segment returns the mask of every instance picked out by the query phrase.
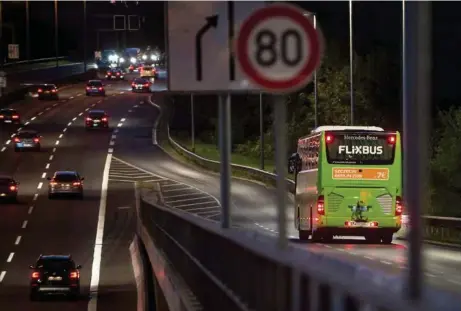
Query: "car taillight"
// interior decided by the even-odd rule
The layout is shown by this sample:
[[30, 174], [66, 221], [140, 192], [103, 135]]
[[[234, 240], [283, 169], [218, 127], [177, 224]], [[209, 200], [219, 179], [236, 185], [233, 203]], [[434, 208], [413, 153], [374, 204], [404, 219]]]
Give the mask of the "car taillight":
[[92, 121], [92, 118], [88, 118], [90, 117], [86, 118], [86, 121]]
[[403, 213], [403, 202], [401, 197], [399, 196], [397, 196], [396, 199], [395, 216], [401, 216]]
[[57, 184], [57, 182], [53, 181], [51, 181], [50, 184], [52, 186], [56, 186]]
[[[131, 87], [135, 87], [136, 84], [134, 83], [130, 84], [133, 86]], [[2, 117], [3, 117], [3, 116], [2, 115]]]
[[101, 87], [99, 87], [99, 91], [102, 91], [104, 89]]
[[73, 186], [79, 186], [82, 184], [79, 182], [73, 182]]
[[35, 138], [32, 140], [36, 143], [40, 142], [39, 141], [39, 138]]
[[329, 134], [327, 135], [326, 135], [325, 139], [326, 143], [330, 143], [333, 142], [333, 136]]
[[14, 140], [14, 142], [20, 142], [20, 139], [17, 137], [15, 137]]
[[17, 190], [17, 186], [13, 185], [12, 185], [9, 187], [10, 191], [16, 191]]
[[388, 143], [391, 144], [395, 144], [396, 140], [396, 136], [392, 135], [388, 137]]
[[38, 272], [34, 272], [31, 274], [31, 278], [36, 279], [40, 278], [40, 273]]
[[52, 92], [55, 93], [56, 91], [56, 89], [52, 89]]
[[320, 195], [317, 200], [317, 213], [320, 215], [325, 215], [324, 202], [324, 196], [322, 195]]
[[92, 89], [90, 87], [86, 87], [87, 91], [88, 90]]
[[17, 115], [13, 115], [12, 117], [13, 119], [17, 119], [20, 117]]
[[111, 72], [107, 72], [107, 75], [111, 75]]
[[78, 271], [74, 271], [72, 272], [71, 272], [69, 276], [71, 280], [72, 279], [78, 279], [79, 277], [79, 273]]
[[102, 117], [102, 121], [106, 122], [107, 120], [108, 119], [104, 117], [103, 119]]
[[43, 92], [43, 90], [39, 88], [38, 91], [38, 93]]
[[146, 87], [148, 87], [150, 85], [147, 83], [143, 85]]
[[3, 119], [5, 117], [2, 115], [0, 115], [0, 119]]
[[117, 75], [120, 75], [120, 73], [117, 73]]

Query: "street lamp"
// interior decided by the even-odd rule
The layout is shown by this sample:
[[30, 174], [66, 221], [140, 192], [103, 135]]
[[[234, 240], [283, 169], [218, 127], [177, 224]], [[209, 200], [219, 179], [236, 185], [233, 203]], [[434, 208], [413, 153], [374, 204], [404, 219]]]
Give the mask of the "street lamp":
[[83, 7], [84, 19], [83, 24], [84, 22], [83, 29], [83, 56], [84, 72], [88, 71], [87, 70], [87, 58], [86, 60], [87, 54], [87, 13], [86, 0], [83, 0]]
[[26, 19], [26, 60], [30, 60], [31, 59], [30, 52], [30, 12], [29, 1], [27, 0], [25, 1]]
[[[314, 73], [314, 99], [314, 113], [315, 119], [314, 124], [314, 128], [317, 128], [318, 126], [318, 91], [317, 74], [317, 70], [315, 70]], [[317, 21], [316, 14], [314, 13], [305, 13], [304, 16], [310, 17], [314, 18], [313, 19], [314, 28], [317, 29]]]
[[56, 63], [56, 67], [59, 67], [59, 55], [58, 36], [58, 1], [56, 0], [54, 2], [54, 8], [55, 32], [55, 51]]

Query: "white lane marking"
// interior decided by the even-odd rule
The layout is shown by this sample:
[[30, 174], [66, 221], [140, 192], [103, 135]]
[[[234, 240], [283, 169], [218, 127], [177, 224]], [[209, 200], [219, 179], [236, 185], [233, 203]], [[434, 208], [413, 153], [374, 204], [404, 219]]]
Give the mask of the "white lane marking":
[[55, 107], [59, 104], [57, 103], [56, 103], [52, 106]]
[[116, 135], [112, 135], [111, 138], [112, 140], [116, 139]]
[[382, 260], [380, 260], [380, 262], [387, 265], [391, 265], [392, 263], [388, 261]]
[[47, 173], [45, 172], [43, 172], [41, 178], [44, 179], [45, 178]]
[[33, 201], [36, 201], [38, 197], [38, 193], [36, 193], [35, 195], [34, 193]]
[[69, 122], [67, 125], [68, 127], [72, 125], [72, 122]]
[[23, 124], [27, 126], [27, 125], [31, 123], [28, 121]]
[[14, 132], [13, 135], [12, 133], [10, 137], [13, 138], [16, 134]]
[[56, 148], [53, 148], [52, 152], [54, 152], [52, 153], [56, 152]]
[[39, 112], [38, 115], [39, 116], [43, 114], [43, 112]]
[[6, 149], [6, 147], [3, 147], [1, 150], [1, 152], [4, 152]]
[[118, 131], [120, 130], [116, 129], [112, 132], [117, 133], [118, 133]]
[[11, 252], [8, 257], [7, 260], [7, 261], [9, 264], [12, 260], [14, 256], [14, 252]]
[[82, 116], [83, 114], [83, 112], [82, 112], [78, 114], [78, 116]]
[[126, 118], [122, 118], [121, 121], [121, 122], [125, 122]]
[[97, 103], [101, 103], [102, 101], [103, 100], [99, 100], [98, 102], [97, 100]]
[[91, 110], [90, 109], [90, 108], [86, 108], [85, 111]]
[[59, 139], [63, 137], [63, 134], [60, 134], [58, 138], [59, 138]]
[[108, 150], [109, 151], [107, 152], [112, 154], [114, 150], [113, 148], [109, 148]]
[[58, 139], [55, 143], [55, 145], [59, 145], [59, 141]]
[[0, 276], [0, 284], [2, 282], [6, 274], [6, 271], [1, 271]]
[[127, 111], [130, 113], [133, 111], [131, 109]]
[[113, 146], [115, 143], [112, 139], [109, 144], [111, 146]]
[[71, 120], [74, 121], [78, 118], [76, 117], [75, 117]]
[[36, 116], [33, 117], [29, 120], [33, 120], [32, 121], [36, 119]]
[[47, 163], [45, 167], [45, 169], [49, 169], [50, 165], [50, 163]]
[[18, 132], [22, 130], [22, 127], [21, 127], [17, 129]]
[[43, 185], [43, 182], [39, 182], [38, 187], [37, 185], [37, 189], [41, 189]]
[[106, 158], [103, 174], [101, 189], [100, 201], [97, 227], [94, 250], [92, 268], [90, 286], [90, 291], [92, 298], [88, 304], [88, 311], [96, 311], [97, 309], [98, 291], [99, 287], [100, 273], [103, 241], [105, 220], [107, 197], [107, 192], [109, 180], [109, 175], [110, 167], [112, 159], [112, 154], [108, 154]]
[[132, 106], [135, 108], [136, 108], [139, 106], [137, 105]]
[[374, 260], [374, 258], [369, 256], [365, 256], [363, 257], [370, 260]]
[[30, 206], [28, 212], [28, 214], [31, 214], [33, 212], [34, 206]]
[[64, 128], [62, 132], [66, 132], [67, 130], [67, 128]]
[[82, 94], [80, 93], [75, 96], [82, 96]]
[[12, 140], [8, 140], [4, 143], [8, 145], [11, 141]]
[[141, 106], [143, 103], [144, 105], [144, 101], [140, 101]]
[[15, 245], [19, 245], [19, 244], [21, 240], [21, 236], [18, 236], [15, 241]]
[[70, 99], [74, 99], [74, 97], [72, 96], [70, 97], [68, 98]]
[[44, 110], [48, 111], [52, 108], [48, 107]]
[[123, 124], [122, 123], [118, 123], [117, 127], [121, 127]]
[[460, 281], [448, 279], [448, 282], [453, 283], [457, 285], [461, 285], [461, 282]]

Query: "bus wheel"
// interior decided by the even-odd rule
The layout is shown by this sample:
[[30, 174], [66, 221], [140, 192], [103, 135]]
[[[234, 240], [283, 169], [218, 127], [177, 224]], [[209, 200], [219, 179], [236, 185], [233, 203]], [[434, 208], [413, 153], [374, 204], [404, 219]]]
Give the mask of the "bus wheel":
[[386, 234], [385, 234], [381, 236], [381, 240], [383, 244], [392, 244], [393, 239], [393, 235], [392, 233], [388, 234], [390, 233]]
[[310, 240], [309, 239], [309, 238], [311, 234], [311, 232], [306, 230], [300, 230], [298, 231], [299, 235], [299, 240], [304, 241]]

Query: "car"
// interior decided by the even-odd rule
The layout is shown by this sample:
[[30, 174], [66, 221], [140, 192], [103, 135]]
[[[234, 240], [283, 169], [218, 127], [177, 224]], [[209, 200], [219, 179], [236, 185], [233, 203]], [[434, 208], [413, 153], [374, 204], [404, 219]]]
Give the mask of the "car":
[[107, 113], [103, 110], [90, 110], [85, 120], [85, 129], [104, 128], [109, 128], [109, 117]]
[[155, 67], [151, 65], [144, 65], [140, 71], [140, 77], [143, 78], [149, 79], [153, 78], [157, 78], [157, 72]]
[[113, 68], [107, 71], [106, 75], [106, 79], [111, 80], [113, 79], [118, 80], [123, 80], [124, 78], [124, 73], [122, 69], [117, 67], [118, 68]]
[[101, 80], [89, 80], [86, 86], [86, 96], [99, 95], [104, 96], [106, 95], [104, 85]]
[[0, 199], [16, 202], [17, 201], [18, 189], [19, 183], [15, 181], [12, 177], [8, 176], [0, 176]]
[[39, 100], [49, 99], [54, 100], [59, 100], [58, 89], [55, 84], [44, 84], [37, 89], [38, 97]]
[[48, 194], [48, 198], [51, 199], [58, 195], [66, 195], [76, 196], [81, 199], [83, 199], [83, 182], [84, 178], [79, 175], [76, 171], [56, 171], [52, 178], [48, 177], [47, 178], [50, 182], [49, 181]]
[[65, 295], [76, 300], [80, 295], [80, 273], [81, 265], [76, 265], [71, 255], [40, 255], [35, 264], [28, 266], [31, 270], [30, 277], [30, 300], [34, 301], [39, 299], [45, 295]]
[[15, 152], [17, 152], [26, 149], [37, 151], [40, 151], [41, 147], [41, 144], [40, 139], [42, 138], [37, 131], [31, 130], [22, 130], [15, 135], [13, 139]]
[[150, 90], [151, 82], [146, 79], [142, 78], [137, 78], [133, 80], [132, 85], [132, 92], [139, 92], [137, 91], [146, 92], [150, 92]]
[[10, 108], [6, 109], [1, 109], [0, 112], [0, 122], [4, 124], [20, 124], [21, 122], [20, 114], [15, 109], [11, 109]]

